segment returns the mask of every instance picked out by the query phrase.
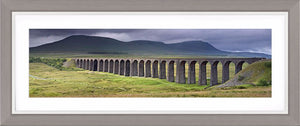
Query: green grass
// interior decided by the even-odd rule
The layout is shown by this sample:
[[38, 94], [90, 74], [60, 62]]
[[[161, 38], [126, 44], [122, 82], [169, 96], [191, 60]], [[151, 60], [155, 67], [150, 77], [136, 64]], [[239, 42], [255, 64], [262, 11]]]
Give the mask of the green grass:
[[[271, 61], [259, 61], [250, 65], [237, 74], [237, 75], [240, 79], [241, 76], [243, 79], [238, 81], [245, 83], [251, 83], [255, 84], [259, 86], [267, 86], [271, 85], [272, 77], [271, 78], [272, 73], [271, 66]], [[250, 76], [246, 73], [252, 73], [251, 76]], [[245, 76], [246, 75], [248, 76]]]
[[96, 72], [79, 69], [65, 70], [59, 70], [55, 68], [42, 63], [30, 63], [29, 92], [30, 97], [271, 97], [271, 86], [260, 86], [262, 87], [255, 86], [243, 88], [214, 89], [204, 89], [208, 86], [199, 86], [196, 84], [178, 84], [173, 82], [169, 82], [164, 79], [153, 78], [135, 77], [130, 77], [120, 76], [115, 74], [100, 72]]

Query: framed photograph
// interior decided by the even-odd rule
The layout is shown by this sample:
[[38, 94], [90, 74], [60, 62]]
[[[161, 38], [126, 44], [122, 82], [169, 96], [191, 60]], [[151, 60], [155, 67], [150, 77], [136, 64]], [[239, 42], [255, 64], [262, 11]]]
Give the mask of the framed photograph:
[[[276, 1], [262, 1], [250, 3], [243, 0], [222, 2], [218, 1], [143, 1], [117, 1], [93, 0], [84, 2], [67, 0], [63, 1], [26, 1], [4, 0], [0, 2], [2, 8], [1, 15], [1, 83], [1, 124], [6, 125], [176, 125], [299, 125], [299, 0]], [[62, 5], [71, 2], [68, 8]]]
[[[236, 114], [240, 113], [249, 114], [286, 114], [288, 110], [286, 90], [288, 85], [287, 81], [287, 21], [288, 17], [287, 12], [154, 12], [55, 12], [13, 12], [13, 42], [14, 54], [13, 61], [15, 71], [13, 73], [13, 91], [15, 95], [13, 99], [13, 114], [55, 114], [59, 113], [70, 114], [158, 114]], [[29, 40], [26, 47], [23, 40]], [[224, 104], [218, 110], [219, 104]], [[269, 106], [271, 103], [277, 106]], [[272, 49], [277, 51], [272, 53]]]

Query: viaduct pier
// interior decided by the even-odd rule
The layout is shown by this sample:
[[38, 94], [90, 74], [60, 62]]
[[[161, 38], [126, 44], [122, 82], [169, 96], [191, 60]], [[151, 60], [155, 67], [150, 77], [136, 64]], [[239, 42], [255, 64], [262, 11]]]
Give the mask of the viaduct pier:
[[[191, 84], [196, 84], [196, 75], [195, 66], [198, 62], [199, 66], [199, 76], [198, 85], [207, 85], [206, 68], [207, 63], [211, 64], [210, 79], [210, 86], [217, 85], [218, 83], [218, 73], [217, 69], [218, 63], [222, 63], [222, 83], [226, 82], [229, 78], [229, 64], [234, 62], [235, 66], [235, 74], [242, 70], [242, 66], [244, 62], [251, 64], [257, 61], [265, 59], [266, 58], [189, 58], [191, 59], [185, 58], [74, 58], [76, 67], [88, 70], [93, 71], [107, 72], [127, 76], [150, 77], [154, 78], [165, 79], [171, 82], [181, 83], [182, 84], [186, 83]], [[188, 74], [187, 81], [185, 76], [186, 74], [185, 65], [188, 64]], [[176, 79], [174, 73], [174, 71], [176, 67]]]

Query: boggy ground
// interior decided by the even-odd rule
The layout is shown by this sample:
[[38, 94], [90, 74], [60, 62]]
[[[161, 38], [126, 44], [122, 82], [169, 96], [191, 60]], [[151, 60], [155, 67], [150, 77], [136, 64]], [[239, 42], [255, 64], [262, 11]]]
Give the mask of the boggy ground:
[[[29, 85], [30, 97], [271, 97], [271, 86], [264, 86], [242, 85], [233, 87], [221, 88], [206, 88], [209, 86], [199, 86], [196, 84], [178, 84], [173, 82], [169, 82], [164, 79], [153, 78], [133, 77], [126, 77], [113, 74], [109, 73], [88, 71], [80, 69], [74, 68], [70, 70], [59, 70], [42, 63], [30, 63], [30, 78], [29, 76], [30, 83]], [[217, 70], [220, 71], [221, 69]]]

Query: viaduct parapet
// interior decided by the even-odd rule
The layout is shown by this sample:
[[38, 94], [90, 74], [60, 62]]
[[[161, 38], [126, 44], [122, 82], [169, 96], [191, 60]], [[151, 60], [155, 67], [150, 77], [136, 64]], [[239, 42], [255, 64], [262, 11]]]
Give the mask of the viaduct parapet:
[[[74, 58], [76, 65], [76, 67], [92, 71], [108, 72], [111, 73], [127, 76], [150, 77], [155, 78], [166, 79], [171, 82], [181, 83], [182, 84], [186, 83], [191, 84], [196, 84], [196, 75], [195, 66], [198, 62], [199, 66], [199, 76], [198, 85], [207, 85], [206, 68], [207, 63], [211, 64], [210, 79], [210, 86], [217, 85], [218, 83], [218, 73], [217, 69], [218, 63], [222, 63], [222, 83], [226, 82], [229, 78], [229, 64], [234, 62], [235, 66], [235, 74], [242, 70], [242, 66], [244, 62], [251, 64], [257, 61], [265, 59], [266, 58], [193, 58], [189, 59], [185, 58]], [[188, 66], [188, 76], [187, 81], [185, 75], [186, 63]], [[175, 72], [176, 69], [176, 79], [174, 74]]]

